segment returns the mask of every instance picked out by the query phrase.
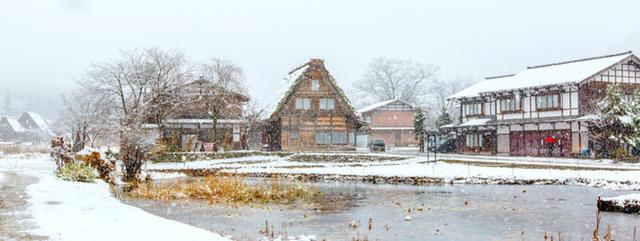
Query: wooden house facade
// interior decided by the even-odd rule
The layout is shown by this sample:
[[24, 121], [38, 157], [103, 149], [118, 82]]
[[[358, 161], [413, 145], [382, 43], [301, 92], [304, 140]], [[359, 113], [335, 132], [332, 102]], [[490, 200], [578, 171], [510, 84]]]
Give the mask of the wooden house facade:
[[349, 100], [325, 67], [323, 59], [311, 59], [310, 61], [290, 72], [288, 82], [288, 87], [286, 92], [275, 108], [264, 127], [263, 144], [268, 150], [302, 151], [316, 151], [351, 150], [355, 149], [356, 135], [358, 128], [363, 124], [358, 121], [356, 113]]
[[408, 146], [416, 146], [418, 142], [415, 137], [413, 119], [416, 108], [411, 104], [401, 100], [394, 99], [376, 103], [358, 110], [364, 122], [368, 123], [370, 128], [369, 141], [379, 139], [384, 140], [385, 144], [389, 146], [399, 147]]
[[[169, 118], [162, 120], [165, 127], [163, 135], [174, 147], [178, 147], [179, 151], [216, 151], [222, 148], [226, 150], [238, 150], [247, 148], [246, 139], [246, 133], [248, 122], [244, 116], [244, 108], [249, 99], [246, 95], [228, 90], [221, 90], [208, 80], [202, 78], [186, 83], [180, 90], [180, 95], [183, 100], [178, 103], [175, 112], [171, 114]], [[151, 128], [159, 128], [156, 124], [152, 123]]]
[[460, 105], [460, 115], [459, 124], [447, 127], [457, 134], [458, 153], [491, 154], [521, 156], [576, 156], [588, 150], [593, 153], [594, 144], [591, 137], [590, 127], [599, 110], [597, 105], [604, 98], [606, 86], [613, 84], [621, 85], [625, 95], [630, 96], [640, 84], [640, 60], [630, 52], [529, 67], [523, 71], [510, 75], [490, 77], [449, 97]]

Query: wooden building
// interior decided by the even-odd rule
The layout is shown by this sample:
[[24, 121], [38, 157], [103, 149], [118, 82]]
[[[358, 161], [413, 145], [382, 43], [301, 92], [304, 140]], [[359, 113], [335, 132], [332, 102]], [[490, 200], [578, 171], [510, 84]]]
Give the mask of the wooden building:
[[413, 105], [403, 101], [395, 99], [376, 103], [358, 110], [361, 116], [363, 121], [369, 123], [370, 131], [369, 140], [382, 139], [387, 146], [394, 146], [399, 147], [417, 145], [418, 143], [415, 137], [413, 120], [416, 109]]
[[267, 121], [268, 123], [264, 128], [263, 143], [268, 150], [300, 151], [316, 151], [349, 150], [355, 149], [356, 136], [358, 128], [364, 124], [358, 121], [356, 113], [349, 100], [325, 67], [322, 59], [311, 59], [310, 61], [290, 72], [288, 82], [288, 87], [286, 92]]
[[[459, 124], [448, 127], [458, 135], [458, 152], [463, 153], [493, 154], [519, 156], [576, 156], [589, 149], [593, 154], [594, 143], [591, 141], [589, 129], [598, 113], [597, 104], [603, 99], [607, 85], [616, 84], [623, 86], [626, 95], [630, 95], [640, 84], [640, 60], [630, 52], [528, 67], [524, 70], [515, 74], [494, 77], [490, 77], [449, 97], [460, 104], [461, 109]], [[551, 137], [551, 144], [546, 142]]]
[[[202, 77], [194, 81], [188, 83], [181, 88], [183, 101], [180, 102], [176, 112], [171, 114], [171, 117], [164, 120], [166, 128], [164, 135], [168, 139], [176, 143], [171, 144], [179, 146], [180, 151], [215, 151], [221, 148], [228, 150], [246, 149], [246, 131], [248, 122], [244, 117], [244, 108], [249, 99], [246, 95], [235, 92], [220, 89]], [[151, 125], [152, 128], [157, 128], [157, 125]]]
[[24, 140], [24, 136], [26, 131], [17, 119], [9, 117], [2, 117], [0, 120], [0, 141], [19, 141]]

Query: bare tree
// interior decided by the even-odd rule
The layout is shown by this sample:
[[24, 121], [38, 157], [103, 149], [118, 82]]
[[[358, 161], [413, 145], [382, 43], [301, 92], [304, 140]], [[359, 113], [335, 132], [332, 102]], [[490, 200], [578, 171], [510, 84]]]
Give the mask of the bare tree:
[[371, 60], [363, 76], [363, 79], [355, 84], [355, 89], [363, 96], [370, 96], [374, 98], [374, 101], [380, 101], [394, 99], [398, 99], [419, 105], [425, 104], [425, 96], [428, 92], [427, 88], [431, 82], [435, 80], [438, 72], [438, 68], [432, 65], [425, 65], [409, 60], [378, 58]]
[[428, 87], [428, 96], [426, 101], [432, 106], [431, 111], [437, 112], [441, 115], [443, 111], [447, 113], [455, 120], [459, 115], [459, 105], [447, 99], [450, 96], [463, 89], [467, 87], [473, 83], [470, 78], [458, 78], [454, 79], [449, 79], [445, 80], [435, 79]]
[[[239, 113], [231, 110], [234, 108], [243, 108], [236, 105], [242, 99], [248, 100], [245, 94], [246, 90], [244, 85], [245, 77], [244, 72], [241, 67], [230, 61], [219, 58], [213, 58], [201, 65], [199, 72], [204, 80], [208, 82], [204, 89], [205, 108], [212, 119], [212, 132], [215, 140], [218, 140], [217, 126], [219, 118], [224, 117], [230, 113]], [[240, 115], [235, 118], [241, 118]]]
[[81, 84], [88, 91], [92, 92], [103, 93], [112, 101], [108, 103], [117, 122], [120, 144], [120, 156], [123, 162], [124, 180], [130, 180], [138, 177], [148, 149], [153, 143], [148, 134], [147, 130], [143, 128], [143, 124], [156, 121], [161, 127], [164, 118], [173, 107], [172, 102], [176, 101], [175, 97], [182, 82], [188, 74], [185, 69], [186, 61], [182, 54], [177, 51], [168, 51], [153, 48], [141, 50], [137, 49], [121, 51], [120, 58], [95, 64], [89, 69], [85, 79]]
[[73, 141], [73, 152], [81, 151], [87, 145], [94, 147], [94, 142], [100, 137], [107, 134], [108, 130], [110, 114], [109, 102], [110, 98], [102, 93], [89, 91], [86, 89], [80, 89], [63, 96], [64, 107], [59, 115], [59, 119], [63, 125], [64, 132], [70, 133]]

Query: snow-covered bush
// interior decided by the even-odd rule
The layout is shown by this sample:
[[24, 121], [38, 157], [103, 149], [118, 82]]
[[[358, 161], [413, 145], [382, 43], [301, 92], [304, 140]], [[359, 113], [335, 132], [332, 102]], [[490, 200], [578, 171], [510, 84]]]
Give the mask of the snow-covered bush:
[[93, 168], [86, 164], [82, 162], [77, 162], [73, 163], [69, 163], [64, 165], [58, 170], [55, 173], [57, 177], [67, 181], [88, 182], [93, 182], [97, 177], [97, 173]]

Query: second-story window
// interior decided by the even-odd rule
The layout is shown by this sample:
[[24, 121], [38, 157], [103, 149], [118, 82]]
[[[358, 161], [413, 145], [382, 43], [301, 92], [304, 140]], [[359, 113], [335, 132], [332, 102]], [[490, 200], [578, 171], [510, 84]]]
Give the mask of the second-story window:
[[323, 98], [319, 100], [319, 109], [326, 110], [333, 110], [334, 108], [334, 101], [333, 99]]
[[311, 107], [311, 99], [307, 98], [297, 98], [296, 101], [295, 106], [296, 110], [309, 110]]
[[319, 89], [319, 80], [315, 79], [311, 80], [311, 87], [312, 91], [318, 91]]
[[464, 115], [466, 116], [470, 116], [481, 115], [482, 113], [482, 103], [474, 103], [472, 104], [465, 104], [464, 107]]
[[544, 110], [557, 109], [560, 107], [559, 99], [559, 95], [557, 94], [550, 94], [548, 95], [541, 95], [536, 97], [537, 101], [536, 102], [536, 109], [540, 110]]
[[516, 112], [521, 110], [520, 100], [516, 98], [511, 98], [509, 99], [501, 99], [500, 102], [500, 107], [502, 112]]

